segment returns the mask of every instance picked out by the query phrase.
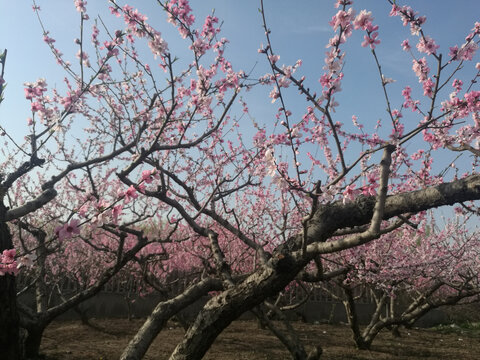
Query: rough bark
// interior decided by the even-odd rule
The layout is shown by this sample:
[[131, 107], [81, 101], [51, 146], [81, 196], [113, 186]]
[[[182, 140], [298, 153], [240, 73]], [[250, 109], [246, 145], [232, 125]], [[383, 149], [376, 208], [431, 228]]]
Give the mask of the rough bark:
[[249, 277], [240, 284], [228, 289], [209, 300], [186, 333], [183, 342], [178, 345], [169, 359], [201, 359], [218, 335], [235, 319], [245, 312], [260, 304], [264, 299], [277, 293], [287, 284], [292, 280], [305, 264], [288, 261], [288, 256], [281, 260], [286, 260], [283, 264], [276, 266], [264, 267]]
[[[307, 236], [300, 235], [290, 239], [273, 253], [273, 257], [264, 265], [242, 282], [214, 297], [207, 303], [170, 357], [171, 360], [186, 360], [201, 359], [217, 337], [229, 324], [243, 313], [260, 304], [264, 299], [275, 294], [286, 286], [303, 268], [313, 257], [319, 254], [337, 251], [359, 245], [360, 241], [347, 242], [340, 240], [325, 242], [336, 230], [367, 224], [371, 221], [375, 204], [375, 197], [360, 197], [356, 201], [344, 204], [339, 202], [319, 207], [307, 225]], [[480, 199], [480, 175], [472, 175], [463, 179], [416, 191], [389, 196], [386, 200], [382, 219], [387, 219], [407, 213], [415, 213], [444, 205], [451, 205], [457, 202]], [[300, 251], [303, 238], [307, 239], [307, 252]]]
[[181, 310], [185, 308], [199, 299], [210, 291], [219, 290], [222, 288], [222, 283], [219, 279], [207, 278], [192, 286], [183, 293], [172, 299], [160, 302], [156, 307], [132, 340], [125, 349], [120, 360], [138, 360], [143, 358], [150, 345], [165, 325], [167, 321]]

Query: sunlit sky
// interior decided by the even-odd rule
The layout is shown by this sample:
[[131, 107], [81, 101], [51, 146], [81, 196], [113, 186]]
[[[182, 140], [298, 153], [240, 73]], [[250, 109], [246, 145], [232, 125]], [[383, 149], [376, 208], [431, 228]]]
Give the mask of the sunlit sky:
[[[0, 1], [0, 49], [8, 49], [5, 77], [8, 84], [5, 94], [5, 100], [0, 107], [0, 124], [20, 141], [27, 133], [26, 119], [31, 116], [29, 103], [24, 97], [23, 82], [32, 82], [39, 78], [46, 78], [50, 87], [61, 87], [64, 74], [57, 65], [47, 45], [42, 41], [43, 33], [30, 1], [5, 1]], [[306, 85], [320, 93], [319, 79], [324, 63], [325, 46], [333, 33], [327, 21], [338, 11], [333, 7], [334, 1], [319, 0], [283, 1], [265, 0], [266, 14], [275, 52], [280, 55], [280, 64], [293, 65], [298, 58], [304, 61], [298, 74], [307, 76]], [[201, 27], [203, 18], [215, 8], [215, 14], [223, 22], [222, 35], [231, 41], [225, 56], [232, 62], [235, 70], [243, 70], [259, 76], [269, 71], [264, 56], [256, 51], [265, 41], [259, 10], [260, 0], [192, 0], [191, 5], [197, 18], [197, 26]], [[365, 123], [367, 131], [373, 128], [379, 118], [386, 119], [385, 104], [377, 70], [369, 49], [360, 46], [364, 33], [356, 30], [353, 36], [343, 48], [347, 53], [344, 70], [345, 78], [342, 84], [343, 91], [335, 97], [340, 104], [334, 120], [351, 124], [351, 115], [357, 115], [360, 121]], [[377, 48], [384, 75], [397, 81], [388, 87], [396, 109], [404, 102], [400, 91], [409, 84], [414, 86], [414, 94], [421, 94], [421, 86], [411, 70], [412, 56], [402, 51], [400, 43], [408, 37], [414, 46], [417, 41], [403, 25], [398, 17], [392, 18], [388, 16], [391, 6], [386, 0], [358, 0], [353, 2], [357, 13], [363, 9], [371, 10], [379, 29], [381, 43]], [[399, 5], [410, 5], [422, 15], [427, 16], [427, 22], [424, 26], [425, 33], [435, 39], [440, 47], [439, 51], [447, 55], [449, 46], [461, 45], [476, 21], [480, 21], [480, 2], [472, 0], [440, 1], [413, 0], [407, 3], [398, 0]], [[79, 35], [79, 14], [75, 9], [73, 0], [38, 0], [44, 25], [56, 42], [56, 46], [74, 63], [78, 47], [73, 42]], [[133, 0], [128, 3], [149, 17], [149, 22], [162, 33], [169, 44], [170, 50], [181, 58], [187, 47], [180, 39], [174, 28], [165, 21], [166, 17], [154, 0]], [[271, 89], [265, 89], [250, 95], [246, 94], [251, 116], [266, 123], [271, 120], [279, 104], [272, 104], [267, 95]], [[110, 15], [107, 0], [89, 0], [86, 6], [91, 19], [87, 25], [87, 32], [97, 14], [114, 30], [121, 27], [121, 23]], [[306, 104], [300, 96], [288, 96], [286, 105], [300, 116]], [[472, 74], [476, 60], [462, 71], [467, 74]], [[420, 120], [417, 116], [409, 115], [414, 125]]]

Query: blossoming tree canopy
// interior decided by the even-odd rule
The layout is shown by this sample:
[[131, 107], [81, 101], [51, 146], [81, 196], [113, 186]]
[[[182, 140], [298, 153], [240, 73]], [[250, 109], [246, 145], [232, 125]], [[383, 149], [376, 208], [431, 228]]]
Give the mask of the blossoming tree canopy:
[[[348, 0], [336, 1], [326, 24], [331, 37], [309, 43], [309, 48], [321, 49], [322, 61], [317, 56], [313, 67], [298, 59], [303, 53], [284, 54], [268, 9], [261, 0], [258, 22], [263, 28], [253, 54], [263, 65], [237, 64], [229, 49], [236, 46], [224, 37], [221, 19], [213, 12], [196, 17], [194, 5], [185, 0], [157, 1], [151, 13], [142, 12], [141, 5], [110, 0], [106, 17], [91, 12], [98, 3], [75, 0], [73, 10], [80, 24], [68, 46], [49, 17], [48, 4], [33, 2], [45, 45], [65, 77], [52, 81], [47, 77], [24, 83], [22, 91], [28, 110], [24, 143], [9, 134], [2, 150], [4, 172], [0, 185], [3, 198], [0, 220], [7, 240], [1, 249], [1, 281], [11, 281], [17, 270], [15, 255], [23, 256], [23, 263], [49, 264], [42, 250], [65, 251], [64, 259], [75, 263], [74, 253], [90, 258], [105, 253], [96, 270], [103, 274], [94, 291], [130, 261], [157, 254], [152, 272], [161, 280], [165, 272], [182, 270], [199, 279], [183, 292], [161, 303], [124, 352], [124, 359], [141, 357], [166, 320], [204, 294], [215, 291], [170, 357], [174, 359], [200, 359], [224, 327], [247, 310], [254, 309], [260, 318], [267, 298], [278, 293], [292, 281], [304, 278], [322, 282], [338, 272], [324, 273], [325, 254], [338, 253], [402, 231], [424, 225], [424, 212], [440, 206], [460, 204], [458, 212], [475, 212], [480, 193], [480, 179], [477, 174], [480, 94], [477, 83], [480, 71], [477, 59], [480, 23], [473, 21], [458, 44], [445, 44], [433, 35], [428, 19], [409, 7], [389, 0], [376, 13]], [[389, 46], [387, 27], [407, 29], [395, 48], [407, 57], [407, 70], [395, 71], [384, 48]], [[352, 86], [348, 79], [367, 63], [372, 64], [363, 73], [369, 92]], [[307, 356], [299, 344], [286, 340], [290, 351]], [[6, 224], [16, 225], [16, 250]], [[72, 267], [51, 267], [54, 275]], [[70, 304], [77, 303], [88, 295], [82, 292]], [[15, 295], [5, 292], [7, 301]]]

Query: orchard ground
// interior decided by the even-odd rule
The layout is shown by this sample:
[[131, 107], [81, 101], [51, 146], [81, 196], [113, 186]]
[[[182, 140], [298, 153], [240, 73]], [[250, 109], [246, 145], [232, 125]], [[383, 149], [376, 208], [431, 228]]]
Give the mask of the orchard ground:
[[[321, 359], [351, 359], [355, 360], [380, 359], [477, 359], [480, 352], [480, 325], [468, 327], [446, 326], [429, 329], [401, 329], [401, 338], [395, 338], [387, 331], [381, 332], [374, 342], [371, 351], [362, 351], [354, 349], [349, 327], [341, 325], [308, 324], [297, 322], [293, 324], [299, 332], [299, 336], [306, 345], [320, 344], [324, 351]], [[120, 319], [96, 320], [91, 321], [93, 328], [82, 324], [78, 321], [57, 321], [47, 328], [43, 339], [41, 351], [46, 355], [46, 360], [107, 360], [118, 359], [121, 352], [143, 321], [136, 319], [131, 321]], [[211, 360], [244, 360], [291, 359], [289, 353], [269, 331], [260, 329], [255, 321], [236, 321], [231, 324], [218, 338], [204, 358]], [[184, 333], [184, 329], [171, 321], [153, 343], [144, 359], [167, 359]]]

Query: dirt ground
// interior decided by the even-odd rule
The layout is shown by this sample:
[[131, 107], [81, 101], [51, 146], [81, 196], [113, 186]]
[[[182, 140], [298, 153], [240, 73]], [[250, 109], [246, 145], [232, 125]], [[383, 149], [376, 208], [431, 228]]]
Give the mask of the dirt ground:
[[[380, 333], [374, 342], [371, 351], [359, 351], [354, 348], [348, 327], [340, 325], [319, 325], [295, 323], [301, 338], [308, 349], [315, 344], [320, 344], [324, 351], [322, 359], [351, 359], [355, 360], [386, 359], [480, 359], [480, 333], [447, 326], [444, 330], [420, 329], [402, 329], [402, 338], [395, 338], [387, 331]], [[78, 321], [61, 321], [51, 324], [45, 333], [41, 350], [48, 360], [114, 360], [118, 359], [124, 347], [141, 324], [142, 320], [92, 320], [93, 328], [82, 324]], [[267, 330], [260, 330], [255, 321], [235, 321], [219, 337], [205, 357], [210, 360], [265, 360], [269, 359], [282, 360], [291, 358], [280, 342]], [[167, 328], [160, 333], [144, 359], [167, 359], [184, 332], [182, 328], [174, 323], [169, 323]]]

